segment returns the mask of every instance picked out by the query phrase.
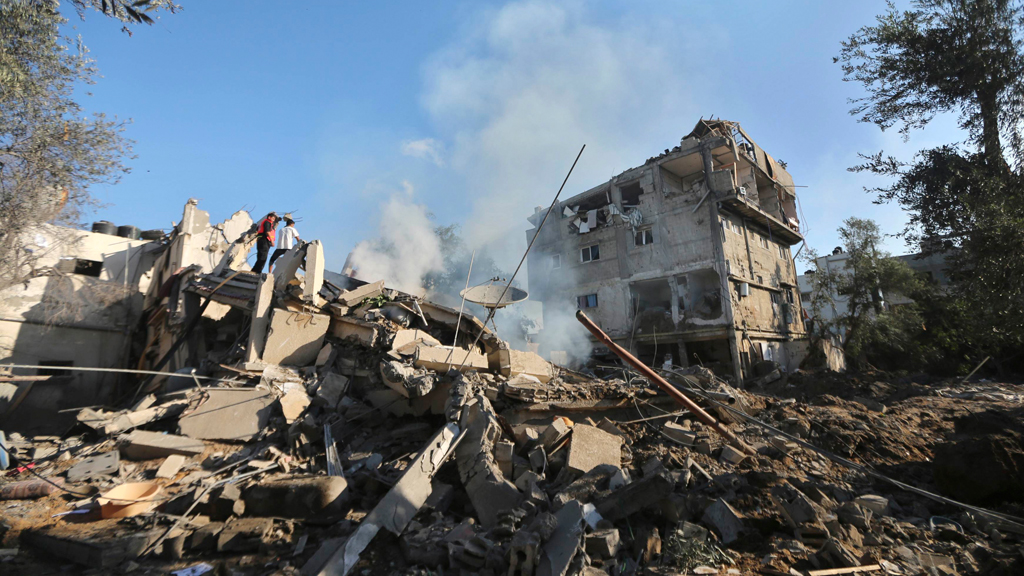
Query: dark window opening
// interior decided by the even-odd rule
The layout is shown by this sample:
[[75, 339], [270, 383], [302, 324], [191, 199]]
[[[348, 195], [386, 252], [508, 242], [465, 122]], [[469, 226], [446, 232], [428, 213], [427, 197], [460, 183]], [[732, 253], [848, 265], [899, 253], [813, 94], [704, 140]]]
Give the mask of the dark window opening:
[[641, 230], [637, 230], [634, 236], [635, 244], [637, 246], [653, 244], [654, 242], [653, 232], [652, 229], [643, 229]]
[[102, 270], [102, 262], [82, 259], [75, 259], [75, 264], [74, 273], [76, 274], [94, 277], [99, 277]]
[[600, 259], [599, 245], [595, 245], [587, 247], [581, 249], [581, 262], [587, 262], [595, 261]]
[[73, 361], [48, 361], [44, 360], [39, 362], [39, 366], [46, 366], [49, 368], [41, 368], [37, 369], [37, 375], [42, 376], [64, 376], [72, 374], [67, 370], [61, 370], [60, 367], [70, 367], [74, 366]]
[[583, 309], [597, 307], [598, 305], [598, 299], [597, 294], [588, 294], [588, 295], [577, 296], [577, 302], [578, 308]]
[[795, 300], [794, 291], [793, 289], [787, 289], [786, 292], [787, 301], [792, 304]]
[[620, 188], [622, 199], [622, 205], [624, 209], [628, 207], [634, 207], [640, 205], [640, 196], [644, 193], [639, 183], [634, 183]]

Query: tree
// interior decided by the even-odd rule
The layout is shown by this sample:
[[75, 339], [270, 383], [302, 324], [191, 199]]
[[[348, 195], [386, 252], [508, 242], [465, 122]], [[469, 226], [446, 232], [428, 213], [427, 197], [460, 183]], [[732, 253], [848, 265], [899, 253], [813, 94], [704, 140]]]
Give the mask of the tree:
[[[809, 250], [807, 258], [814, 264], [811, 307], [814, 315], [816, 336], [840, 335], [848, 357], [852, 362], [863, 363], [871, 360], [870, 356], [880, 356], [892, 350], [905, 350], [912, 344], [914, 327], [920, 328], [921, 322], [913, 302], [893, 309], [891, 301], [917, 297], [925, 288], [925, 283], [904, 261], [892, 257], [880, 247], [882, 237], [878, 225], [870, 220], [851, 217], [844, 221], [839, 233], [847, 257], [844, 264], [833, 266], [821, 265], [825, 261]], [[831, 311], [832, 320], [824, 321], [826, 309]]]
[[[78, 84], [93, 84], [97, 71], [80, 39], [73, 39], [60, 32], [67, 19], [59, 12], [60, 2], [43, 0], [0, 0], [0, 288], [22, 280], [33, 274], [33, 253], [22, 248], [22, 237], [36, 226], [46, 222], [77, 225], [82, 209], [92, 205], [89, 186], [100, 183], [116, 183], [128, 169], [123, 161], [131, 155], [131, 144], [123, 135], [125, 121], [109, 120], [101, 113], [87, 119], [81, 105], [73, 99], [73, 93]], [[165, 2], [136, 2], [97, 0], [75, 0], [70, 4], [81, 14], [88, 8], [95, 8], [108, 15], [127, 22], [150, 22], [145, 10], [178, 7]]]
[[854, 100], [852, 114], [885, 130], [898, 125], [905, 138], [940, 114], [957, 114], [966, 139], [921, 152], [908, 162], [880, 153], [864, 156], [865, 164], [851, 168], [885, 177], [891, 184], [868, 189], [882, 202], [897, 202], [912, 214], [903, 236], [919, 242], [923, 252], [947, 251], [957, 308], [970, 311], [977, 356], [1013, 350], [1024, 344], [1024, 132], [1024, 10], [1019, 0], [918, 0], [909, 11], [898, 11], [891, 2], [874, 26], [863, 27], [843, 43], [838, 60], [843, 66], [844, 80], [862, 83], [868, 95]]

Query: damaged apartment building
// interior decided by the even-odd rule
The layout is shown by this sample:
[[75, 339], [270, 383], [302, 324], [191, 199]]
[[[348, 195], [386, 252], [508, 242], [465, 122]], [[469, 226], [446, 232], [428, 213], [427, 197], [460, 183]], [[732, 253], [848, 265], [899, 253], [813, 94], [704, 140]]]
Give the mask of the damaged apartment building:
[[[791, 246], [801, 242], [794, 182], [784, 165], [759, 147], [736, 122], [702, 119], [678, 146], [587, 191], [559, 203], [541, 231], [528, 262], [531, 298], [543, 302], [545, 327], [560, 325], [558, 317], [570, 309], [582, 309], [618, 343], [650, 365], [705, 366], [738, 383], [772, 373], [775, 362], [782, 371], [795, 369], [808, 350]], [[526, 232], [528, 241], [534, 237], [546, 211], [540, 207], [529, 219], [535, 228]], [[556, 350], [557, 342], [545, 343], [543, 334], [539, 340], [548, 352]]]

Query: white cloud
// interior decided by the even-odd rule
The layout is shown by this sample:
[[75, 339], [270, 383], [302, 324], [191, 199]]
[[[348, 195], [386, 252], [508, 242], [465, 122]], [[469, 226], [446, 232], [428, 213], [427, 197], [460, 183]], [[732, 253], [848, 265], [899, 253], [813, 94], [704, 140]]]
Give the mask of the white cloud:
[[443, 155], [444, 146], [442, 142], [432, 138], [426, 138], [418, 140], [407, 140], [402, 142], [401, 147], [401, 154], [417, 158], [430, 160], [439, 167], [445, 167]]

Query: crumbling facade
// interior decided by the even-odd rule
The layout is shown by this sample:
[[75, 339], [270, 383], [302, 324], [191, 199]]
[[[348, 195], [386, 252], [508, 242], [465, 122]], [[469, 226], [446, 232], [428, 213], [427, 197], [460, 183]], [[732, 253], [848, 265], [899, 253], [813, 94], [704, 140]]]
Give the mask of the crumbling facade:
[[[678, 146], [587, 191], [561, 202], [540, 234], [528, 260], [531, 298], [543, 302], [545, 326], [558, 323], [553, 318], [580, 307], [612, 338], [649, 364], [687, 366], [700, 363], [737, 382], [763, 375], [766, 360], [776, 362], [784, 370], [795, 368], [807, 349], [791, 246], [801, 242], [794, 183], [784, 164], [773, 159], [734, 122], [701, 120]], [[546, 211], [540, 207], [529, 220], [535, 227], [526, 234], [532, 240]], [[546, 350], [558, 350], [551, 342]]]

